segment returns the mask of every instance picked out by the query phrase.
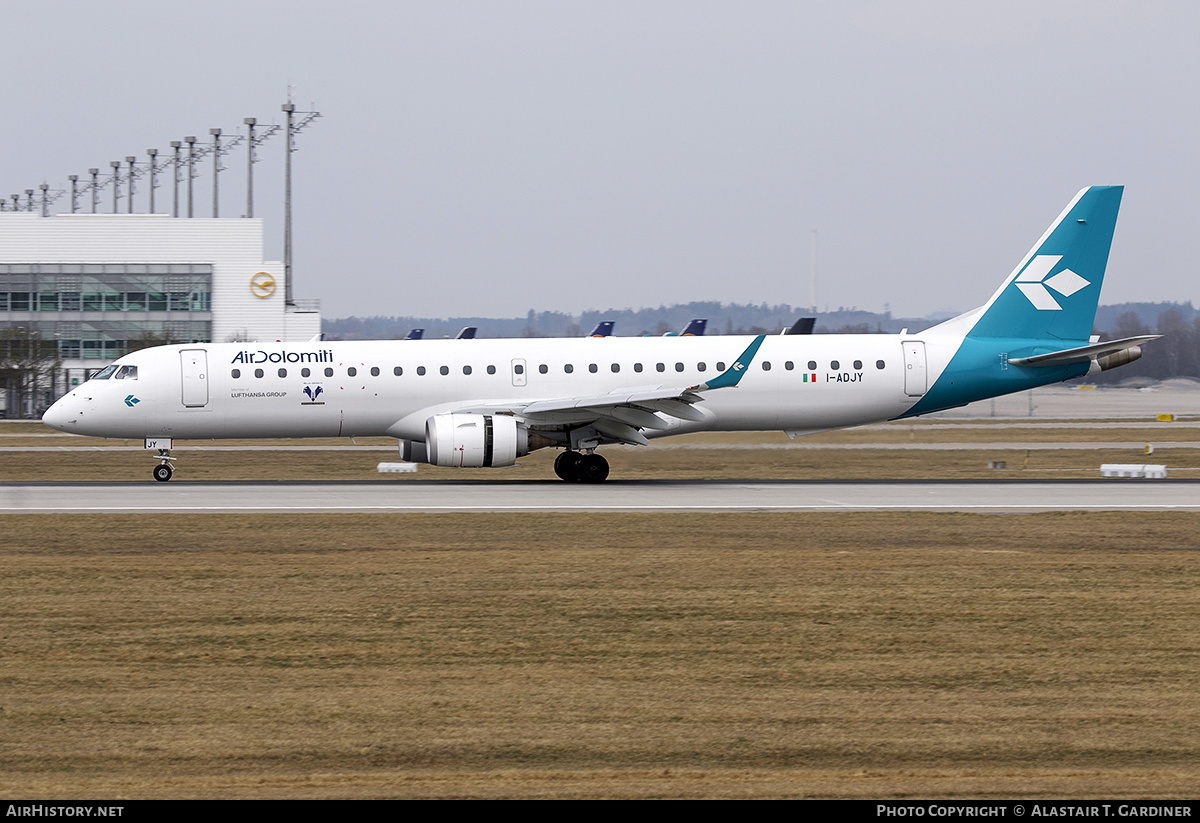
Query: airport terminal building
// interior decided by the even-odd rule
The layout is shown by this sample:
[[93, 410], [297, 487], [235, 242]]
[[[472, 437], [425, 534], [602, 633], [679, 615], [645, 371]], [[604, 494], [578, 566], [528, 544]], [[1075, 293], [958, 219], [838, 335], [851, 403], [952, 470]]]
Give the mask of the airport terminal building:
[[[283, 263], [263, 260], [263, 219], [253, 218], [174, 219], [163, 214], [64, 214], [47, 217], [31, 212], [0, 212], [0, 347], [9, 361], [20, 360], [25, 350], [46, 352], [44, 358], [58, 363], [39, 378], [36, 393], [26, 389], [25, 414], [34, 413], [123, 353], [149, 344], [270, 340], [308, 340], [321, 332], [318, 300], [285, 300]], [[17, 409], [10, 380], [6, 410]], [[0, 371], [13, 370], [13, 362], [0, 365]]]

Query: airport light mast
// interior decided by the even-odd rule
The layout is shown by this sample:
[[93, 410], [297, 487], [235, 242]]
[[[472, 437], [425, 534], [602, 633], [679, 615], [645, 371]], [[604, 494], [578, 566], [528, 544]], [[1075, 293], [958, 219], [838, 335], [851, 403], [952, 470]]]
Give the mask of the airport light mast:
[[284, 234], [285, 306], [294, 306], [292, 272], [292, 193], [291, 154], [296, 151], [294, 136], [321, 115], [317, 111], [299, 112], [303, 116], [298, 123], [295, 119], [296, 109], [290, 101], [282, 106], [282, 110], [287, 114], [286, 130], [285, 173], [285, 229]]
[[173, 150], [173, 207], [172, 216], [178, 218], [179, 216], [179, 188], [181, 180], [180, 176], [181, 162], [181, 153], [182, 141], [171, 141], [170, 145]]
[[256, 133], [257, 118], [247, 117], [243, 122], [248, 128], [247, 192], [247, 200], [246, 217], [251, 219], [254, 215], [253, 198], [253, 165], [259, 161], [256, 149], [283, 127], [276, 124], [272, 124], [260, 133]]
[[133, 207], [133, 196], [135, 191], [134, 184], [136, 178], [140, 173], [136, 166], [136, 156], [127, 156], [125, 159], [129, 166], [128, 177], [127, 213], [132, 214], [134, 210]]
[[196, 136], [186, 136], [184, 140], [188, 146], [187, 171], [187, 217], [190, 218], [194, 217], [193, 181], [197, 175], [195, 171], [196, 148], [195, 150]]
[[116, 215], [119, 211], [119, 192], [121, 179], [120, 172], [121, 161], [110, 161], [110, 166], [113, 170], [111, 180], [113, 187], [113, 192], [112, 213]]
[[214, 128], [209, 130], [214, 139], [212, 144], [205, 149], [213, 153], [213, 218], [219, 217], [219, 173], [227, 168], [222, 165], [222, 157], [230, 152], [234, 146], [238, 145], [244, 138], [240, 135], [235, 136], [223, 144], [221, 140], [222, 132], [221, 128]]

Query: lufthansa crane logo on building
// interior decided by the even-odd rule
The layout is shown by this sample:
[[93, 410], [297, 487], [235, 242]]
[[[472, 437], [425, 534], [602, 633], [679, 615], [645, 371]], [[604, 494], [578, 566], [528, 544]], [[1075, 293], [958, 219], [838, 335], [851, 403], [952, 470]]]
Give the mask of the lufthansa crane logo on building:
[[250, 287], [252, 294], [259, 298], [268, 298], [274, 294], [276, 287], [276, 282], [274, 277], [270, 273], [264, 272], [258, 272], [252, 276], [250, 283]]

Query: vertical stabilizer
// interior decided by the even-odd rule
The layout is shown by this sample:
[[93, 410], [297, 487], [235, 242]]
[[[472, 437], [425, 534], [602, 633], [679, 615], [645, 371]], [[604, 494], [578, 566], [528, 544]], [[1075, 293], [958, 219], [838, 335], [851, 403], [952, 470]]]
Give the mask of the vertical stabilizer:
[[1123, 191], [1122, 186], [1096, 186], [1081, 190], [984, 307], [981, 316], [968, 333], [968, 337], [1051, 339], [1066, 341], [1087, 341], [1091, 333]]

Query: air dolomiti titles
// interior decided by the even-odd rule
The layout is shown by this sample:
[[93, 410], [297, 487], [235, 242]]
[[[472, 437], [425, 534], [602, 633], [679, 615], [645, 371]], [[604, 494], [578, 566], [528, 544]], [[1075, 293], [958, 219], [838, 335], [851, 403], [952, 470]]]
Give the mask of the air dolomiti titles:
[[238, 352], [230, 362], [234, 364], [246, 364], [279, 363], [325, 363], [334, 362], [332, 350], [323, 349], [316, 352], [290, 352], [286, 351], [270, 352], [263, 350], [254, 351], [248, 350]]

